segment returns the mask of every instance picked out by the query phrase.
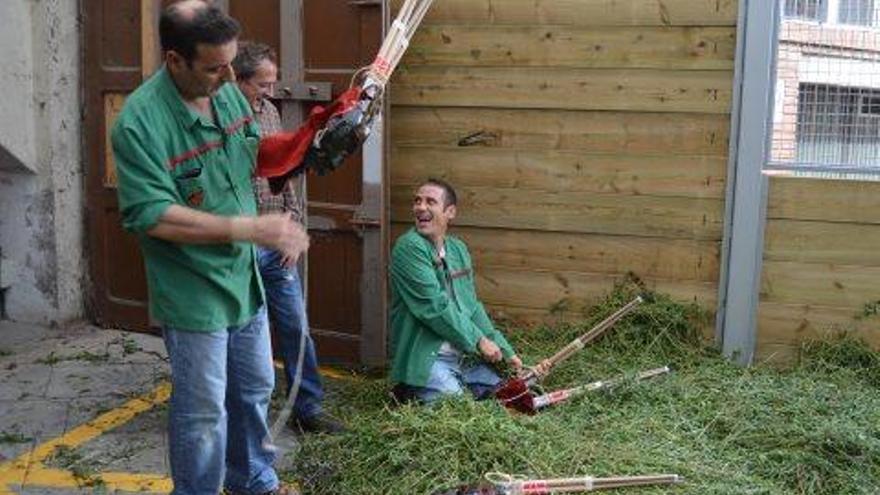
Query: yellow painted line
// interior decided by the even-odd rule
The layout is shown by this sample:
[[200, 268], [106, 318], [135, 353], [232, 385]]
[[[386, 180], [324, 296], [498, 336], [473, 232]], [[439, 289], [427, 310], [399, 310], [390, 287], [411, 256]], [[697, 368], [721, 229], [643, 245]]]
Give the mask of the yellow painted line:
[[[110, 491], [169, 493], [173, 487], [171, 479], [159, 474], [104, 472], [106, 473], [95, 473], [94, 480], [103, 480], [103, 485]], [[84, 480], [75, 477], [70, 471], [58, 469], [49, 468], [41, 464], [32, 465], [27, 475], [25, 484], [30, 487], [37, 486], [59, 488], [78, 488], [82, 487]]]
[[5, 491], [12, 485], [21, 486], [24, 484], [32, 452], [29, 450], [20, 456], [6, 463], [0, 464], [0, 495], [5, 495], [10, 492]]
[[[364, 381], [364, 378], [350, 373], [342, 372], [334, 368], [326, 367], [319, 367], [318, 370], [321, 375], [338, 380], [359, 381]], [[277, 369], [282, 370], [284, 366], [282, 361], [278, 360], [274, 360], [274, 367]]]
[[[15, 495], [10, 486], [35, 486], [55, 488], [81, 488], [83, 480], [77, 478], [68, 470], [50, 468], [42, 464], [61, 446], [74, 448], [98, 437], [104, 433], [128, 422], [138, 415], [168, 400], [171, 392], [171, 383], [163, 382], [152, 391], [140, 397], [135, 398], [118, 407], [103, 414], [56, 438], [43, 443], [12, 460], [0, 464], [0, 495]], [[172, 480], [164, 475], [156, 474], [107, 472], [95, 474], [95, 478], [101, 478], [108, 490], [133, 492], [169, 493], [173, 487]], [[341, 372], [331, 368], [321, 367], [318, 371], [323, 375], [336, 379], [362, 381], [361, 377]], [[283, 364], [276, 360], [275, 367], [283, 369]]]
[[[7, 495], [10, 485], [21, 485], [28, 484], [51, 487], [64, 487], [78, 486], [76, 480], [69, 471], [46, 468], [42, 463], [60, 446], [76, 447], [97, 437], [109, 430], [126, 423], [138, 415], [168, 400], [171, 390], [170, 383], [163, 382], [152, 391], [129, 401], [119, 407], [100, 415], [96, 418], [56, 438], [46, 442], [10, 461], [0, 464], [0, 495]], [[143, 475], [124, 473], [106, 473], [99, 476], [110, 475], [110, 480], [117, 485], [127, 487], [119, 489], [127, 491], [137, 491], [128, 488], [139, 486], [147, 479], [157, 480], [156, 487], [163, 489], [171, 482], [160, 475]]]
[[57, 438], [42, 444], [34, 449], [33, 461], [43, 461], [53, 453], [58, 446], [76, 447], [99, 436], [103, 433], [128, 422], [136, 416], [168, 400], [170, 396], [171, 386], [169, 382], [163, 382], [151, 392], [143, 396], [131, 400], [117, 408], [102, 414], [93, 420], [89, 421]]

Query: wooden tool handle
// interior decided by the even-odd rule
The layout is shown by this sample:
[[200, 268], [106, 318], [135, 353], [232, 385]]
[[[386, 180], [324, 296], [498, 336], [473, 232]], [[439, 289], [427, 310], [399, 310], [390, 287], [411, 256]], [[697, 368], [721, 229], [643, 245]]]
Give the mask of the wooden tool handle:
[[586, 346], [589, 343], [597, 338], [618, 321], [629, 313], [637, 306], [643, 302], [642, 296], [637, 297], [605, 319], [583, 335], [574, 340], [550, 358], [551, 368], [555, 366]]

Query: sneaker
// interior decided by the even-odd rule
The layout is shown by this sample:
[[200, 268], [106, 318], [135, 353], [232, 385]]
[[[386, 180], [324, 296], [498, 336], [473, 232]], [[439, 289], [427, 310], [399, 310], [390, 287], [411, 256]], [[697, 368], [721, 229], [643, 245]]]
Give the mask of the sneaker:
[[344, 424], [327, 414], [322, 412], [312, 416], [301, 418], [296, 418], [292, 423], [293, 427], [304, 433], [317, 433], [334, 434], [346, 432], [347, 428]]

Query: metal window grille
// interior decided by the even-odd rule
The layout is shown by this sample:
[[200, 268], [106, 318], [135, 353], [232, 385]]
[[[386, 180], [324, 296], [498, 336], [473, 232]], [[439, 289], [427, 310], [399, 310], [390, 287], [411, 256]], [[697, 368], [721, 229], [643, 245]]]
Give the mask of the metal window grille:
[[880, 179], [880, 0], [780, 0], [782, 8], [777, 54], [777, 74], [771, 155], [766, 168], [791, 170], [828, 177], [859, 177], [868, 173]]

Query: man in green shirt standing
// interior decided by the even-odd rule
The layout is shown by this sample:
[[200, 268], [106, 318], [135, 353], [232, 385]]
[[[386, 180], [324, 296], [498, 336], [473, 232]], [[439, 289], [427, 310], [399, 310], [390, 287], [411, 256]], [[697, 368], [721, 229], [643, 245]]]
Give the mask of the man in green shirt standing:
[[456, 216], [457, 196], [451, 185], [439, 179], [428, 179], [414, 194], [412, 209], [416, 225], [397, 240], [393, 249], [390, 269], [392, 298], [391, 317], [392, 347], [392, 381], [396, 383], [394, 394], [402, 401], [413, 399], [428, 403], [445, 395], [460, 394], [466, 387], [477, 399], [488, 396], [501, 379], [486, 363], [498, 363], [505, 360], [515, 369], [522, 369], [523, 363], [503, 335], [497, 331], [476, 295], [473, 267], [466, 245], [459, 239], [447, 234], [449, 223]]
[[161, 324], [171, 364], [172, 390], [169, 417], [169, 447], [174, 493], [216, 495], [224, 488], [234, 494], [292, 493], [280, 483], [272, 465], [274, 460], [267, 424], [268, 403], [275, 383], [262, 283], [258, 275], [254, 244], [270, 247], [295, 259], [309, 245], [306, 233], [284, 213], [258, 216], [251, 186], [259, 133], [248, 103], [235, 85], [231, 63], [237, 51], [239, 24], [212, 4], [197, 0], [184, 0], [163, 10], [159, 30], [165, 66], [130, 95], [113, 129], [112, 142], [119, 180], [119, 202], [124, 227], [137, 234], [146, 264], [151, 316]]

